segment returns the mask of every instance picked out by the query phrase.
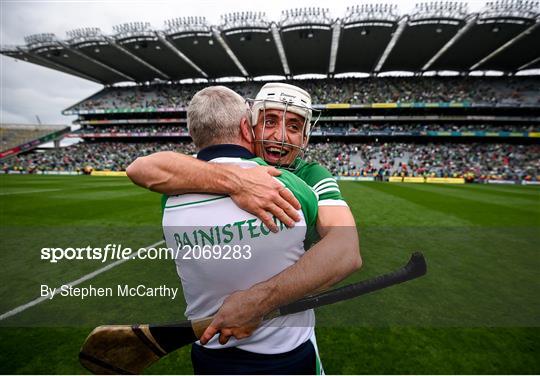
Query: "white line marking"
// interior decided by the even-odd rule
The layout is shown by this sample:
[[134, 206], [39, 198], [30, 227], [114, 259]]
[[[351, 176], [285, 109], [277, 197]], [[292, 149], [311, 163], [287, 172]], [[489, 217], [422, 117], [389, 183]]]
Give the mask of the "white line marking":
[[65, 189], [37, 189], [35, 190], [25, 190], [27, 191], [21, 190], [23, 191], [19, 190], [14, 192], [1, 192], [0, 195], [13, 195], [20, 194], [39, 193], [46, 192], [61, 191]]
[[[53, 188], [49, 189], [19, 190], [21, 189], [11, 192], [0, 192], [0, 196], [7, 195], [28, 194], [32, 193], [53, 192], [71, 190], [71, 188], [64, 188], [60, 189]], [[100, 184], [94, 184], [78, 185], [78, 187], [87, 188], [97, 188], [103, 186], [103, 182], [100, 182]], [[123, 187], [129, 185], [133, 185], [131, 182], [123, 184], [105, 184], [105, 188], [119, 187]]]
[[164, 239], [146, 247], [142, 247], [145, 249], [139, 253], [138, 253], [127, 259], [118, 260], [92, 272], [83, 276], [80, 278], [71, 282], [63, 283], [61, 286], [57, 287], [54, 294], [49, 294], [45, 296], [42, 296], [22, 305], [0, 315], [0, 321], [15, 315], [44, 301], [48, 300], [55, 295], [62, 285], [76, 286], [84, 282], [93, 278], [98, 275], [103, 273], [129, 260], [136, 258], [138, 254], [145, 254], [148, 248], [152, 248], [164, 243]]

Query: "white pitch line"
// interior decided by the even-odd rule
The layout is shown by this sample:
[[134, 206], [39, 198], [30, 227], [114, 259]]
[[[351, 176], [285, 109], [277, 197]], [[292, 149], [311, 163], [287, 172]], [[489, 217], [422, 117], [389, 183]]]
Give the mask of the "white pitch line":
[[10, 192], [0, 192], [0, 195], [13, 195], [22, 194], [39, 193], [46, 192], [61, 191], [65, 189], [37, 189], [35, 190], [31, 190], [23, 191], [25, 190], [20, 191]]
[[148, 248], [152, 248], [164, 243], [164, 239], [160, 241], [143, 248], [145, 250], [130, 257], [130, 258], [118, 260], [92, 272], [83, 276], [80, 278], [71, 282], [65, 283], [55, 289], [55, 293], [40, 297], [33, 300], [27, 303], [17, 307], [11, 310], [0, 315], [0, 321], [15, 315], [44, 301], [48, 300], [55, 295], [62, 285], [75, 286], [93, 278], [98, 275], [103, 273], [129, 260], [136, 258], [140, 254], [145, 254]]

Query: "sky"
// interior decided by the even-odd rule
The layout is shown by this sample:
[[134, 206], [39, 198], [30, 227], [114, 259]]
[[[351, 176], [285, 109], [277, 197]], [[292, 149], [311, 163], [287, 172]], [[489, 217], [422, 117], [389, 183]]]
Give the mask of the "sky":
[[[32, 1], [17, 0], [13, 1], [0, 0], [0, 45], [24, 45], [24, 36], [41, 33], [53, 33], [60, 39], [66, 39], [66, 32], [80, 27], [98, 27], [106, 34], [112, 34], [112, 26], [123, 23], [139, 21], [150, 22], [154, 29], [163, 29], [165, 20], [184, 16], [205, 16], [210, 24], [218, 25], [222, 14], [245, 11], [265, 11], [269, 20], [278, 21], [282, 10], [306, 7], [320, 7], [330, 9], [331, 18], [344, 16], [347, 7], [352, 5], [382, 2], [378, 0], [294, 0], [257, 0], [249, 2], [245, 0], [153, 1], [113, 1], [59, 1], [36, 0]], [[37, 124], [37, 116], [43, 124], [71, 124], [75, 117], [62, 115], [61, 111], [100, 90], [102, 86], [93, 82], [46, 68], [0, 55], [0, 123], [16, 123]], [[399, 14], [408, 13], [418, 1], [412, 0], [391, 0], [383, 2], [398, 4]], [[482, 0], [469, 0], [469, 11], [477, 11], [486, 3]]]

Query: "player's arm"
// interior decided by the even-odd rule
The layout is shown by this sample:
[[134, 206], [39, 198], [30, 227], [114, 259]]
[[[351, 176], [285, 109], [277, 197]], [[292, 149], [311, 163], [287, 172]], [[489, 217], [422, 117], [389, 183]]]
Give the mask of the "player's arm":
[[272, 218], [272, 214], [291, 228], [295, 222], [300, 220], [297, 210], [301, 207], [295, 196], [273, 177], [281, 175], [280, 171], [272, 167], [260, 166], [249, 169], [245, 169], [238, 166], [208, 163], [180, 153], [167, 151], [155, 153], [147, 156], [138, 158], [128, 166], [126, 172], [129, 178], [136, 184], [150, 190], [169, 195], [174, 195], [191, 192], [225, 194], [229, 195], [238, 206], [261, 219], [265, 225], [273, 231], [277, 231], [277, 227]]
[[261, 294], [263, 309], [269, 312], [284, 305], [310, 294], [327, 289], [342, 280], [361, 267], [362, 263], [360, 254], [358, 234], [353, 216], [348, 206], [321, 206], [319, 210], [317, 221], [317, 230], [322, 239], [306, 252], [296, 263], [272, 278], [256, 285], [251, 290], [255, 293]]
[[[323, 247], [316, 246], [312, 248], [299, 260], [307, 264], [308, 271], [312, 273], [312, 281], [306, 280], [306, 284], [299, 288], [308, 290], [306, 294], [311, 294], [328, 288], [346, 277], [361, 266], [361, 260], [359, 247], [358, 234], [355, 221], [350, 209], [342, 197], [337, 181], [327, 169], [317, 163], [309, 165], [304, 174], [299, 174], [316, 193], [318, 198], [317, 232], [324, 241]], [[296, 292], [293, 288], [291, 294], [302, 293], [303, 291]], [[325, 269], [322, 273], [317, 268]], [[312, 286], [314, 290], [309, 290]]]
[[333, 247], [330, 246], [322, 248], [319, 252], [318, 258], [322, 261], [329, 263], [328, 279], [316, 288], [315, 291], [310, 291], [309, 294], [325, 290], [344, 279], [353, 272], [361, 267], [362, 263], [358, 234], [354, 217], [348, 206], [319, 206], [317, 222], [317, 231], [323, 240], [329, 236], [333, 239], [339, 239], [339, 242]]
[[238, 339], [247, 337], [260, 325], [263, 316], [279, 307], [313, 293], [327, 288], [342, 280], [361, 267], [362, 262], [359, 249], [358, 236], [354, 218], [348, 206], [321, 206], [317, 221], [317, 229], [322, 238], [319, 242], [303, 255], [296, 263], [270, 279], [255, 285], [249, 289], [236, 292], [227, 297], [215, 317], [212, 323], [201, 338], [201, 343], [205, 344], [209, 340], [220, 331], [220, 343], [225, 344], [232, 335]]
[[239, 189], [237, 181], [233, 178], [237, 171], [231, 166], [217, 166], [177, 152], [165, 151], [138, 158], [127, 167], [126, 174], [134, 183], [150, 190], [168, 195], [176, 195], [191, 192], [197, 192], [223, 194], [234, 191]]

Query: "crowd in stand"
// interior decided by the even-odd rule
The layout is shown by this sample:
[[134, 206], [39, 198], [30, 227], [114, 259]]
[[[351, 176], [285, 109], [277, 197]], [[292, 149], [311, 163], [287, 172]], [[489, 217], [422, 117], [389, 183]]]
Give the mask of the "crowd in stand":
[[[286, 81], [304, 88], [310, 93], [314, 104], [341, 103], [359, 104], [368, 103], [409, 102], [470, 102], [486, 104], [540, 104], [540, 82], [537, 78], [525, 77], [501, 78], [461, 77], [426, 77], [422, 78], [412, 77], [408, 78], [398, 77], [379, 77], [375, 78], [354, 78]], [[195, 92], [209, 85], [209, 83], [200, 84], [161, 84], [107, 88], [87, 100], [74, 106], [69, 110], [120, 109], [153, 108], [171, 108], [186, 107]], [[222, 83], [246, 98], [253, 98], [264, 82], [252, 82]]]
[[165, 125], [149, 125], [145, 126], [131, 125], [122, 125], [106, 126], [102, 125], [100, 126], [85, 126], [78, 131], [78, 133], [114, 133], [112, 134], [121, 133], [148, 133], [152, 134], [161, 133], [187, 133], [187, 126]]
[[[429, 143], [425, 144], [413, 143], [369, 143], [355, 144], [333, 143], [315, 143], [310, 146], [306, 156], [307, 161], [316, 161], [324, 165], [336, 176], [375, 176], [379, 178], [393, 176], [473, 177], [476, 181], [491, 178], [510, 180], [523, 179], [536, 180], [540, 173], [540, 145], [532, 145], [469, 143]], [[1, 170], [34, 173], [41, 171], [82, 171], [87, 169], [122, 171], [136, 158], [159, 151], [173, 150], [188, 154], [196, 154], [196, 147], [191, 143], [125, 143], [103, 142], [101, 143], [81, 143], [62, 149], [33, 152], [11, 158], [4, 162]]]
[[331, 123], [323, 123], [314, 130], [319, 130], [324, 133], [342, 131], [352, 135], [359, 132], [370, 132], [374, 131], [393, 132], [401, 132], [443, 131], [472, 132], [477, 131], [498, 132], [502, 131], [511, 132], [534, 132], [540, 130], [540, 125], [520, 124], [511, 124], [501, 123], [501, 125], [487, 124], [470, 124], [448, 123], [417, 123], [413, 124], [405, 123], [400, 124], [392, 123], [354, 123], [335, 122]]
[[377, 144], [371, 143], [357, 144], [321, 143], [312, 145], [307, 155], [308, 160], [325, 161], [325, 164], [334, 175], [351, 176], [376, 176], [380, 177], [399, 176], [460, 177], [472, 176], [476, 180], [480, 180], [492, 178], [506, 180], [535, 180], [540, 177], [540, 145], [491, 144], [477, 143], [468, 144], [446, 143], [389, 143]]
[[[498, 132], [502, 131], [513, 132], [540, 132], [540, 126], [536, 125], [506, 124], [497, 125], [489, 124], [474, 124], [440, 123], [427, 124], [423, 123], [416, 124], [376, 123], [350, 123], [335, 122], [331, 123], [322, 123], [313, 130], [316, 135], [319, 132], [323, 134], [340, 133], [353, 135], [360, 132], [400, 132], [413, 131], [417, 132], [422, 131], [451, 131], [468, 132], [479, 131]], [[160, 133], [187, 133], [187, 126], [177, 125], [106, 125], [94, 126], [86, 125], [77, 132], [80, 133], [150, 133], [150, 135]]]
[[2, 170], [24, 171], [34, 173], [38, 171], [83, 171], [85, 167], [98, 170], [124, 171], [131, 162], [137, 157], [151, 154], [160, 151], [177, 151], [188, 154], [194, 154], [196, 150], [193, 143], [159, 143], [155, 142], [145, 143], [112, 143], [79, 143], [65, 148], [40, 151], [36, 151], [26, 154], [13, 157], [3, 163]]

